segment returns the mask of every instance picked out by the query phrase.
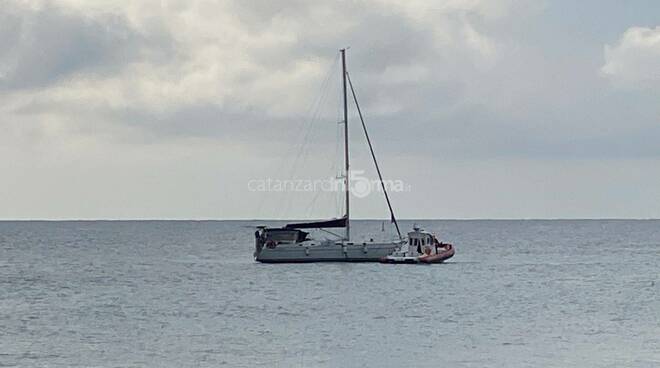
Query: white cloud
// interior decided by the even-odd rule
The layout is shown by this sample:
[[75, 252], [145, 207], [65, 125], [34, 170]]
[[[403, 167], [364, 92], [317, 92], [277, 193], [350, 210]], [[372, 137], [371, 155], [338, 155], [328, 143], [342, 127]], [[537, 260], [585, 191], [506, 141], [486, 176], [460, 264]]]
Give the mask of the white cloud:
[[[111, 113], [130, 109], [163, 116], [194, 105], [213, 105], [234, 113], [246, 110], [257, 110], [271, 117], [301, 116], [304, 112], [305, 101], [315, 94], [336, 49], [349, 44], [353, 46], [352, 65], [364, 65], [366, 73], [381, 74], [381, 78], [363, 78], [378, 84], [389, 78], [392, 70], [436, 70], [426, 82], [455, 78], [457, 71], [466, 68], [487, 69], [497, 55], [497, 44], [487, 33], [478, 31], [478, 23], [504, 16], [511, 1], [494, 1], [454, 0], [432, 8], [425, 2], [399, 2], [375, 0], [356, 3], [316, 5], [299, 1], [251, 3], [225, 1], [203, 2], [123, 2], [111, 1], [91, 2], [71, 0], [54, 3], [36, 0], [28, 2], [11, 2], [4, 8], [8, 18], [20, 20], [22, 33], [13, 43], [10, 55], [0, 58], [0, 87], [5, 86], [4, 100], [12, 103], [0, 107], [6, 110], [10, 107], [27, 114], [35, 106], [63, 116]], [[20, 89], [14, 88], [16, 83], [23, 83]], [[15, 34], [9, 28], [5, 34]]]
[[645, 87], [655, 85], [660, 81], [660, 26], [654, 28], [640, 27], [632, 27], [625, 31], [620, 40], [615, 45], [606, 45], [604, 49], [605, 64], [601, 68], [602, 74], [618, 85], [629, 87]]
[[[310, 118], [310, 108], [326, 75], [337, 88], [340, 73], [328, 74], [339, 48], [349, 46], [349, 69], [384, 165], [405, 154], [406, 161], [386, 169], [389, 174], [406, 169], [421, 158], [429, 159], [429, 168], [456, 159], [494, 157], [569, 157], [658, 156], [657, 101], [644, 106], [638, 97], [624, 109], [617, 98], [599, 95], [604, 81], [592, 71], [601, 62], [600, 39], [595, 52], [574, 53], [574, 46], [594, 50], [584, 39], [566, 40], [570, 35], [557, 28], [557, 19], [545, 22], [544, 1], [504, 0], [452, 0], [437, 2], [421, 0], [375, 0], [332, 2], [255, 0], [251, 1], [6, 0], [0, 8], [0, 157], [0, 168], [14, 181], [0, 216], [13, 217], [9, 211], [30, 199], [38, 184], [60, 175], [60, 189], [70, 193], [62, 197], [61, 208], [76, 202], [75, 192], [85, 189], [92, 199], [95, 185], [108, 192], [124, 177], [140, 179], [131, 184], [124, 183], [126, 202], [136, 203], [134, 212], [117, 216], [140, 216], [140, 198], [155, 184], [147, 175], [155, 167], [168, 171], [167, 183], [183, 182], [181, 190], [205, 195], [185, 178], [213, 171], [218, 190], [239, 200], [244, 178], [292, 163], [284, 153], [310, 132], [299, 128], [302, 120]], [[603, 74], [617, 83], [642, 84], [657, 70], [657, 29], [632, 28], [616, 45], [607, 47]], [[325, 143], [308, 144], [309, 166], [321, 167], [331, 148], [340, 106], [329, 101], [311, 136]], [[227, 217], [254, 206], [219, 201], [227, 206]], [[168, 206], [168, 198], [179, 195], [172, 186], [152, 201]], [[83, 206], [66, 213], [102, 217], [105, 207], [91, 214]], [[67, 179], [87, 170], [97, 179], [87, 182]], [[338, 89], [328, 88], [328, 99], [338, 99]], [[648, 98], [648, 90], [634, 93]], [[187, 207], [192, 217], [197, 205]], [[57, 216], [59, 209], [42, 216]], [[21, 216], [31, 216], [27, 206]]]

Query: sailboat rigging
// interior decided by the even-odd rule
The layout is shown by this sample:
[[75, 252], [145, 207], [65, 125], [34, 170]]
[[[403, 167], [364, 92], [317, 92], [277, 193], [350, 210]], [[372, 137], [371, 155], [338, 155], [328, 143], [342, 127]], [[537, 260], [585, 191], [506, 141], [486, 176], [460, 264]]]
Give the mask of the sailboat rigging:
[[362, 126], [370, 151], [378, 176], [390, 213], [391, 219], [395, 226], [399, 239], [402, 239], [401, 233], [392, 207], [380, 169], [375, 154], [371, 141], [369, 137], [362, 113], [351, 81], [348, 72], [346, 72], [346, 77], [348, 80], [353, 98], [361, 121]]
[[[259, 227], [255, 233], [255, 260], [262, 262], [300, 262], [345, 261], [351, 262], [366, 261], [378, 261], [401, 250], [402, 245], [407, 241], [402, 237], [375, 153], [353, 85], [346, 67], [346, 49], [341, 49], [343, 113], [344, 169], [343, 177], [344, 181], [345, 213], [341, 218], [308, 222], [291, 223], [279, 228]], [[356, 107], [375, 168], [389, 209], [391, 222], [395, 225], [398, 239], [385, 242], [375, 242], [372, 238], [368, 241], [358, 242], [352, 240], [350, 216], [350, 184], [348, 92], [349, 88]], [[342, 239], [313, 239], [309, 237], [309, 233], [301, 229], [319, 229], [333, 235], [327, 228], [344, 228], [345, 232]]]

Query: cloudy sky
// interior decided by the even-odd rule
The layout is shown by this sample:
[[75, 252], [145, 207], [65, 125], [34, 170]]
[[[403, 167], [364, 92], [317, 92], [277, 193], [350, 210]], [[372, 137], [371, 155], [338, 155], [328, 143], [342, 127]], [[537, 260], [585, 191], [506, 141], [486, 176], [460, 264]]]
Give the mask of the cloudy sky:
[[[385, 177], [404, 180], [411, 190], [391, 195], [400, 218], [660, 218], [660, 2], [599, 0], [569, 1], [468, 0], [422, 1], [375, 0], [342, 2], [282, 1], [140, 1], [100, 0], [24, 1], [4, 0], [0, 10], [0, 219], [184, 218], [300, 218], [338, 215], [341, 210], [331, 195], [254, 192], [246, 185], [252, 179], [327, 178], [337, 172], [338, 86], [337, 49], [348, 46], [348, 64]], [[377, 194], [354, 200], [353, 215], [364, 218], [388, 217], [381, 197]], [[350, 125], [354, 168], [374, 176], [358, 125]]]

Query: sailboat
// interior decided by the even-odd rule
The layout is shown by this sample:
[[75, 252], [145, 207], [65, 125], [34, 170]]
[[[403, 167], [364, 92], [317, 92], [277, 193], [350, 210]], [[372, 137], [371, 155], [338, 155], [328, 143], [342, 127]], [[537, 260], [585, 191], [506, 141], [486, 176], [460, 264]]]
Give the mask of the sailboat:
[[[255, 233], [255, 249], [254, 256], [257, 261], [266, 263], [289, 262], [376, 262], [400, 249], [405, 242], [400, 231], [365, 124], [350, 77], [346, 69], [346, 48], [341, 50], [343, 104], [344, 150], [344, 176], [345, 214], [340, 218], [312, 222], [292, 223], [279, 228], [260, 226]], [[389, 209], [391, 220], [395, 227], [399, 238], [388, 242], [377, 242], [372, 239], [368, 241], [354, 241], [351, 232], [350, 211], [349, 144], [348, 97], [347, 90], [349, 86], [352, 95], [381, 185]], [[304, 229], [327, 229], [329, 228], [343, 228], [346, 232], [338, 239], [328, 239], [316, 240], [309, 237], [309, 233]]]

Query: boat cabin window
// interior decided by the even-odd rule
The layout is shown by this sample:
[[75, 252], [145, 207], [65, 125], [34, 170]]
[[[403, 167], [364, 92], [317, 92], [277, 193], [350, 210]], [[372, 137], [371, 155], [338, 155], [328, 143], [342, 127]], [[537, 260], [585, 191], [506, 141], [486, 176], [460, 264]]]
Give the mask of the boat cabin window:
[[265, 234], [267, 240], [272, 240], [276, 242], [283, 242], [287, 243], [292, 242], [300, 242], [306, 240], [308, 233], [298, 230], [294, 229], [290, 230], [274, 229], [268, 229]]

